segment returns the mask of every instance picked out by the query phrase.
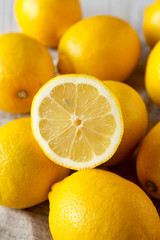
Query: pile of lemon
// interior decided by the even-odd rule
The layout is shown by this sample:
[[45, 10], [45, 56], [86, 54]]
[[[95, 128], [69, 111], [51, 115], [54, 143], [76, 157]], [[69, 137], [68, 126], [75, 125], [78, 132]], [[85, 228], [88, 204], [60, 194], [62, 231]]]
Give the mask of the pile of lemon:
[[[147, 195], [135, 184], [109, 171], [98, 169], [91, 169], [102, 164], [103, 168], [113, 166], [120, 163], [129, 157], [141, 142], [137, 160], [137, 175], [145, 191], [160, 200], [160, 122], [155, 126], [142, 141], [145, 135], [148, 127], [148, 116], [145, 104], [139, 94], [127, 84], [123, 83], [133, 71], [138, 61], [140, 54], [140, 44], [138, 36], [132, 27], [126, 22], [118, 18], [109, 16], [96, 16], [81, 20], [82, 16], [79, 0], [15, 0], [15, 15], [23, 33], [10, 33], [0, 36], [0, 110], [15, 113], [26, 113], [31, 111], [31, 117], [15, 120], [5, 125], [0, 128], [0, 204], [12, 208], [25, 208], [33, 206], [44, 201], [49, 197], [50, 204], [49, 223], [51, 232], [54, 240], [159, 240], [160, 236], [160, 220], [156, 209]], [[151, 52], [147, 64], [145, 78], [146, 89], [154, 102], [160, 105], [160, 42], [156, 43], [160, 40], [160, 1], [158, 0], [145, 11], [144, 31], [147, 41], [151, 47], [155, 46]], [[58, 70], [62, 75], [55, 77], [55, 67], [46, 46], [58, 47]], [[79, 170], [69, 176], [70, 169]]]

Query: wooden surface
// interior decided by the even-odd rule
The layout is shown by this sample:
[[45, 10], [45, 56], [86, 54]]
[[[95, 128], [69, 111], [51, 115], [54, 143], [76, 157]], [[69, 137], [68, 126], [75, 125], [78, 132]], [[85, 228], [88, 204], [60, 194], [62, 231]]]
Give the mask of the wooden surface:
[[[117, 16], [122, 18], [128, 21], [136, 30], [141, 38], [143, 38], [142, 29], [141, 30], [142, 21], [143, 9], [148, 5], [154, 2], [153, 0], [80, 0], [82, 6], [83, 16], [86, 17], [94, 15], [103, 14], [105, 14]], [[14, 19], [13, 6], [14, 0], [0, 0], [0, 34], [7, 32], [11, 32], [20, 30], [19, 29], [16, 24], [15, 17]]]
[[[152, 0], [81, 0], [82, 8], [84, 17], [101, 14], [107, 14], [120, 17], [128, 21], [136, 30], [141, 40], [141, 55], [139, 63], [136, 69], [127, 81], [127, 83], [134, 87], [139, 92], [146, 103], [149, 115], [149, 130], [156, 122], [160, 121], [160, 110], [150, 99], [144, 88], [144, 76], [146, 61], [150, 50], [144, 40], [142, 29], [142, 22], [143, 10], [145, 6], [153, 2]], [[14, 240], [12, 239], [21, 240], [52, 240], [49, 230], [48, 223], [48, 202], [46, 202], [25, 210], [14, 210], [0, 207], [0, 240]], [[0, 0], [0, 34], [11, 32], [19, 31], [19, 28], [17, 27], [13, 12], [13, 0]], [[136, 152], [127, 161], [119, 166], [115, 167], [110, 170], [138, 184], [139, 184], [137, 179], [135, 170]], [[0, 126], [14, 119], [25, 115], [15, 114], [11, 114], [0, 111]], [[55, 50], [49, 49], [54, 61], [57, 62], [57, 55]], [[152, 199], [159, 212], [160, 214], [160, 201]]]

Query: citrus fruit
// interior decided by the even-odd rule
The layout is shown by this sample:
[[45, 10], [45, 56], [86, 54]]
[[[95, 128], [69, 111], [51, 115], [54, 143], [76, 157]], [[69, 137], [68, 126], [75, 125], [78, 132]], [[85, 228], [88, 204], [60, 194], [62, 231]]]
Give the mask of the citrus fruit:
[[144, 13], [144, 17], [143, 28], [145, 37], [147, 42], [150, 47], [153, 47], [159, 40], [160, 42], [160, 0], [157, 0], [146, 8]]
[[3, 34], [5, 35], [0, 36], [0, 109], [8, 112], [19, 113], [25, 113], [30, 111], [31, 104], [33, 97], [42, 85], [52, 78], [54, 75], [54, 68], [53, 64], [52, 59], [47, 49], [36, 40], [22, 34], [16, 33]]
[[151, 98], [156, 104], [160, 106], [160, 53], [159, 55], [160, 49], [160, 42], [158, 42], [151, 52], [148, 59], [146, 67], [145, 80], [145, 85], [148, 93]]
[[83, 170], [75, 173], [53, 186], [49, 196], [50, 207], [49, 220], [50, 229], [54, 240], [69, 240], [67, 239], [77, 240], [81, 239], [88, 240], [105, 240], [103, 239], [112, 240], [156, 240], [160, 239], [160, 222], [158, 214], [153, 204], [147, 195], [136, 185], [110, 172], [96, 169], [92, 169], [88, 170]]
[[52, 162], [46, 157], [33, 137], [31, 129], [30, 118], [23, 118], [21, 119], [15, 120], [5, 125], [0, 128], [0, 205], [1, 205], [13, 208], [25, 208], [30, 207], [46, 200], [47, 200], [47, 196], [50, 190], [51, 185], [67, 176], [70, 170], [57, 165]]
[[[111, 159], [105, 163], [103, 163], [107, 166], [112, 166], [117, 164], [121, 162], [129, 157], [129, 155], [133, 152], [144, 136], [146, 132], [148, 124], [148, 116], [145, 104], [142, 99], [140, 95], [134, 89], [128, 85], [124, 83], [113, 81], [104, 81], [105, 85], [113, 92], [119, 101], [121, 107], [123, 119], [124, 121], [124, 132], [121, 143], [120, 144], [117, 150]], [[136, 129], [135, 131], [135, 127], [136, 125]]]
[[153, 127], [144, 139], [142, 143], [138, 154], [137, 161], [137, 173], [139, 180], [146, 192], [156, 198], [160, 199], [160, 122]]
[[95, 16], [80, 21], [67, 30], [61, 39], [58, 47], [59, 55], [58, 70], [63, 74], [77, 73], [88, 74], [97, 77], [102, 80], [111, 80], [124, 81], [131, 73], [135, 67], [138, 61], [140, 52], [140, 45], [138, 37], [136, 33], [132, 27], [126, 22], [118, 18], [109, 16]]
[[81, 19], [81, 9], [80, 5], [79, 0], [15, 0], [15, 14], [18, 22], [23, 32], [41, 41], [44, 45], [48, 46], [57, 47], [59, 40], [66, 30], [73, 24]]
[[35, 138], [47, 156], [56, 163], [69, 168], [76, 169], [89, 168], [94, 167], [108, 160], [115, 152], [121, 140], [123, 132], [123, 122], [119, 103], [110, 90], [98, 79], [84, 75], [63, 75], [55, 78], [50, 81], [39, 90], [33, 101], [31, 113], [32, 117], [32, 127]]

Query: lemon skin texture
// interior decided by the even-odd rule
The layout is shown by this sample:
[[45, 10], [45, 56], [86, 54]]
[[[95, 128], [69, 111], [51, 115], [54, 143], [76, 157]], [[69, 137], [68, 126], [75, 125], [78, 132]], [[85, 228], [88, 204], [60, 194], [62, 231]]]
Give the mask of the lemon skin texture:
[[144, 14], [143, 29], [146, 40], [148, 44], [151, 48], [159, 41], [160, 41], [160, 0], [156, 0], [153, 4], [150, 5], [145, 9]]
[[68, 175], [69, 171], [68, 169], [59, 166], [50, 161], [44, 154], [33, 137], [30, 124], [30, 118], [23, 118], [21, 119], [15, 120], [5, 125], [0, 128], [0, 205], [12, 208], [25, 208], [33, 206], [46, 200], [51, 187], [54, 183], [61, 180]]
[[58, 68], [60, 73], [64, 74], [68, 73], [73, 73], [88, 74], [96, 77], [102, 80], [111, 80], [122, 81], [126, 80], [131, 73], [135, 67], [138, 61], [140, 52], [140, 45], [137, 33], [134, 30], [128, 23], [118, 18], [109, 16], [94, 16], [80, 21], [67, 30], [61, 39], [58, 47], [59, 57]]
[[45, 47], [40, 43], [36, 40], [30, 37], [23, 34], [17, 33], [9, 33], [0, 36], [0, 99], [0, 109], [4, 111], [15, 113], [25, 113], [30, 111], [31, 103], [34, 96], [41, 86], [49, 80], [55, 75], [53, 62], [51, 57], [49, 53]]
[[151, 52], [147, 61], [145, 76], [145, 86], [148, 93], [153, 102], [160, 106], [160, 53], [159, 55], [160, 49], [160, 42], [158, 42], [155, 46]]
[[158, 240], [160, 236], [160, 222], [158, 214], [153, 204], [147, 195], [136, 185], [110, 172], [96, 169], [84, 170], [74, 173], [63, 181], [54, 185], [51, 192], [49, 194], [50, 207], [49, 220], [50, 229], [54, 240], [69, 240], [67, 239], [77, 240], [81, 239], [88, 240], [105, 240], [103, 239], [112, 240], [137, 240], [141, 239], [146, 240]]
[[59, 41], [62, 36], [67, 29], [72, 25], [81, 19], [82, 16], [80, 4], [78, 0], [15, 0], [15, 13], [17, 21], [23, 32], [37, 39], [45, 45], [52, 47], [57, 47]]
[[140, 148], [137, 159], [137, 174], [140, 182], [145, 191], [152, 196], [156, 198], [160, 199], [160, 122], [154, 126], [146, 136], [143, 141]]
[[[141, 97], [138, 92], [128, 85], [124, 83], [113, 81], [104, 81], [105, 85], [113, 92], [119, 101], [122, 113], [124, 124], [124, 131], [123, 135], [122, 140], [117, 150], [111, 159], [104, 164], [106, 167], [113, 166], [120, 163], [125, 160], [131, 155], [143, 138], [147, 130], [148, 124], [148, 115], [145, 103]], [[136, 129], [135, 131], [135, 127], [136, 125]]]

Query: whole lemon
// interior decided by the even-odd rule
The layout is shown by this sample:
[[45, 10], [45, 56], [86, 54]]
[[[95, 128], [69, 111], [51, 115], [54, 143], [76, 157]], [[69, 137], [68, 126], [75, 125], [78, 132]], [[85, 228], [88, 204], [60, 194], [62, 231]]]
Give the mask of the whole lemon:
[[[148, 115], [146, 107], [144, 102], [138, 92], [128, 85], [124, 83], [112, 81], [104, 81], [105, 85], [113, 92], [119, 101], [121, 107], [124, 124], [124, 132], [121, 143], [120, 144], [117, 150], [113, 156], [109, 161], [104, 164], [106, 166], [112, 166], [117, 164], [121, 162], [129, 157], [129, 155], [133, 152], [144, 136], [146, 132], [148, 125]], [[135, 131], [135, 127], [136, 125], [136, 129]]]
[[155, 2], [147, 7], [144, 12], [144, 17], [143, 28], [145, 37], [147, 42], [150, 47], [153, 47], [160, 39], [160, 0], [156, 0]]
[[145, 86], [148, 93], [151, 98], [156, 104], [160, 106], [160, 53], [160, 42], [158, 42], [155, 46], [151, 52], [147, 61], [145, 76]]
[[142, 143], [138, 154], [137, 161], [137, 173], [139, 180], [146, 192], [156, 198], [160, 199], [160, 122], [153, 127], [144, 139]]
[[158, 214], [153, 204], [146, 194], [136, 185], [110, 172], [96, 169], [92, 170], [82, 170], [73, 174], [61, 182], [54, 185], [49, 195], [50, 206], [49, 221], [50, 229], [54, 240], [69, 240], [67, 239], [77, 240], [81, 239], [86, 240], [135, 240], [156, 240], [160, 239], [160, 222]]
[[40, 43], [36, 40], [30, 37], [23, 34], [17, 33], [8, 33], [0, 36], [0, 109], [8, 112], [19, 113], [25, 113], [30, 111], [31, 103], [34, 96], [41, 86], [49, 80], [55, 75], [54, 71], [54, 67], [52, 59], [49, 53], [45, 47]]
[[68, 169], [59, 166], [50, 161], [44, 154], [35, 140], [32, 134], [30, 123], [30, 118], [23, 118], [21, 119], [15, 120], [5, 125], [0, 128], [0, 205], [1, 205], [13, 208], [25, 208], [33, 206], [46, 200], [51, 186], [56, 182], [61, 180], [68, 175], [69, 171]]
[[57, 46], [60, 39], [66, 30], [73, 24], [81, 19], [81, 9], [80, 5], [79, 0], [15, 0], [15, 12], [17, 20], [23, 32], [33, 37], [34, 37], [40, 41], [45, 45], [55, 47]]
[[136, 33], [132, 27], [126, 22], [118, 18], [109, 16], [95, 16], [82, 20], [71, 27], [63, 36], [60, 41], [58, 48], [59, 53], [59, 57], [58, 68], [61, 73], [78, 73], [89, 74], [97, 77], [102, 80], [108, 80], [110, 79], [120, 81], [124, 81], [131, 73], [135, 67], [138, 61], [140, 52], [140, 45], [138, 37]]

